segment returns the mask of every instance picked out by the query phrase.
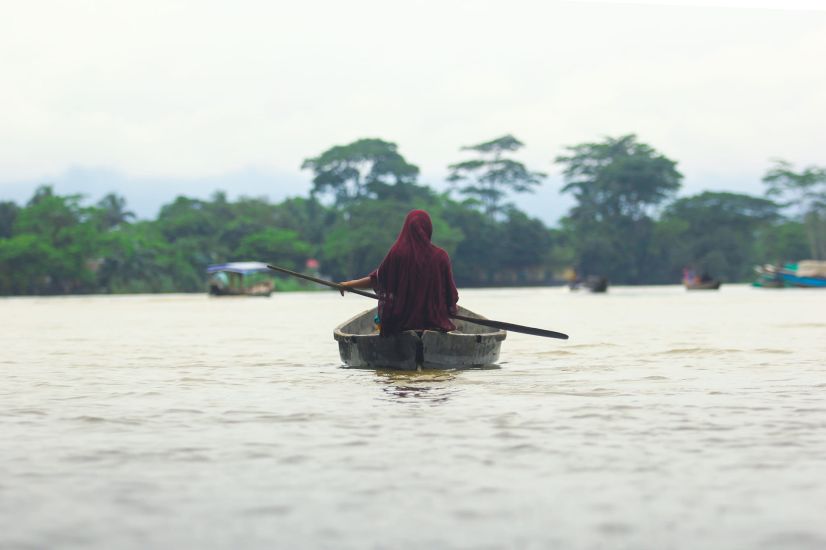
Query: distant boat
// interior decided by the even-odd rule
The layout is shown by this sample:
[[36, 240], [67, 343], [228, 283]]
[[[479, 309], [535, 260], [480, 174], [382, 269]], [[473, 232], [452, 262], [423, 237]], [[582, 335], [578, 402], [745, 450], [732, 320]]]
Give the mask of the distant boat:
[[607, 292], [609, 282], [607, 277], [591, 275], [582, 280], [577, 280], [569, 283], [569, 290], [578, 290], [582, 288], [594, 293], [602, 293]]
[[[408, 330], [395, 335], [382, 337], [374, 323], [377, 308], [371, 308], [344, 322], [334, 330], [334, 338], [338, 343], [341, 360], [350, 367], [367, 368], [383, 368], [407, 370], [428, 369], [455, 369], [477, 367], [494, 364], [498, 360], [501, 344], [506, 337], [506, 331], [454, 319], [457, 330], [450, 332], [427, 330], [420, 331]], [[482, 317], [459, 306], [458, 313], [463, 316], [479, 318]]]
[[683, 275], [682, 282], [687, 290], [718, 290], [721, 285], [721, 281], [713, 278], [707, 273], [703, 271], [701, 275], [692, 267], [687, 267], [683, 269]]
[[805, 260], [798, 263], [786, 263], [782, 267], [769, 264], [755, 267], [758, 278], [754, 281], [753, 286], [767, 288], [787, 288], [791, 287], [806, 288], [826, 288], [826, 261]]
[[822, 278], [808, 277], [801, 277], [793, 274], [781, 273], [780, 275], [786, 286], [806, 288], [826, 288], [826, 279]]
[[609, 282], [607, 278], [602, 276], [590, 276], [585, 279], [584, 286], [589, 290], [594, 293], [602, 293], [607, 292]]
[[757, 279], [752, 284], [752, 286], [762, 288], [784, 288], [786, 285], [778, 273], [779, 268], [771, 264], [766, 264], [761, 266], [755, 266], [754, 270], [757, 275]]
[[718, 280], [710, 280], [706, 281], [701, 281], [697, 282], [691, 281], [684, 281], [683, 284], [687, 290], [718, 290], [722, 283]]
[[274, 289], [274, 283], [266, 264], [259, 262], [230, 262], [230, 263], [210, 265], [207, 269], [209, 276], [209, 294], [213, 296], [256, 296], [269, 297]]

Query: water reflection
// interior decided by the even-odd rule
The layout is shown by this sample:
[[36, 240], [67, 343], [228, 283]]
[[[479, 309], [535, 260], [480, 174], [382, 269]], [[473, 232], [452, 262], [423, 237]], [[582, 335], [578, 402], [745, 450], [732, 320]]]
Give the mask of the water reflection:
[[458, 390], [452, 382], [459, 376], [460, 371], [429, 370], [415, 371], [377, 370], [375, 379], [380, 386], [384, 394], [382, 397], [394, 400], [406, 400], [425, 401], [433, 403], [441, 403], [446, 401]]
[[461, 390], [454, 382], [469, 372], [480, 370], [499, 369], [499, 365], [490, 365], [483, 367], [469, 369], [408, 371], [396, 370], [375, 370], [376, 381], [380, 386], [385, 398], [396, 400], [406, 400], [425, 401], [433, 403], [442, 403]]

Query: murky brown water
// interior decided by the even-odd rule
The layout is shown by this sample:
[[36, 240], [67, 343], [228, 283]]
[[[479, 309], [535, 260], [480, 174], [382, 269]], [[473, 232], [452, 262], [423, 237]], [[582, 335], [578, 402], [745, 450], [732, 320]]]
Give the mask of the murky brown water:
[[678, 287], [612, 288], [608, 295], [571, 294], [558, 289], [463, 290], [460, 304], [492, 318], [569, 332], [568, 342], [511, 334], [503, 344], [501, 368], [442, 373], [401, 374], [341, 368], [331, 331], [337, 323], [372, 305], [367, 299], [324, 292], [275, 295], [270, 299], [209, 298], [198, 295], [0, 299], [0, 548], [354, 548], [608, 548], [823, 549], [826, 542], [826, 291], [770, 290], [725, 286], [721, 292], [688, 293]]

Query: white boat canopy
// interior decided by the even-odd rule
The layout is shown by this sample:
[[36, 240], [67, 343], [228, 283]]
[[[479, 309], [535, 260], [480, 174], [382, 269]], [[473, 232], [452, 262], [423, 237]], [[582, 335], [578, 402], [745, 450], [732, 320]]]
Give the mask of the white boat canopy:
[[229, 262], [231, 263], [209, 265], [207, 269], [207, 273], [227, 272], [243, 274], [258, 272], [264, 272], [269, 271], [267, 264], [260, 262]]

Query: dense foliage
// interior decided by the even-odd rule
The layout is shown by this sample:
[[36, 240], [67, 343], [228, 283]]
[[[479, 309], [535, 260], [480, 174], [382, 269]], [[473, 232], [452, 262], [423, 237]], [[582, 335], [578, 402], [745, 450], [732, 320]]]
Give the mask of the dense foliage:
[[303, 167], [313, 173], [313, 193], [274, 204], [263, 198], [241, 198], [232, 202], [220, 191], [206, 201], [180, 196], [160, 210], [156, 220], [136, 220], [122, 197], [111, 193], [92, 205], [77, 195], [57, 195], [50, 186], [41, 186], [24, 206], [0, 201], [0, 294], [39, 294], [204, 291], [206, 265], [231, 261], [259, 260], [303, 270], [309, 257], [319, 260], [323, 275], [339, 280], [361, 276], [375, 267], [393, 241], [407, 212], [414, 207], [428, 209], [434, 222], [434, 241], [450, 253], [459, 286], [551, 284], [569, 267], [581, 275], [604, 275], [615, 283], [677, 283], [685, 265], [706, 271], [729, 282], [748, 280], [753, 264], [826, 257], [826, 171], [812, 166], [798, 173], [787, 163], [779, 162], [766, 173], [769, 196], [784, 202], [735, 193], [709, 192], [675, 199], [683, 179], [674, 162], [632, 135], [569, 147], [555, 160], [564, 169], [565, 191], [577, 201], [558, 228], [549, 228], [506, 202], [509, 193], [530, 192], [545, 176], [506, 156], [523, 145], [511, 135], [467, 148], [476, 158], [449, 166], [458, 196], [438, 192], [418, 182], [419, 169], [403, 157], [394, 143], [368, 138], [330, 149], [305, 161]]
[[525, 145], [510, 134], [497, 139], [476, 145], [461, 148], [476, 153], [477, 158], [449, 165], [450, 173], [447, 180], [456, 186], [461, 194], [479, 202], [488, 216], [495, 217], [501, 213], [502, 209], [511, 206], [502, 202], [508, 192], [531, 192], [535, 186], [539, 185], [546, 175], [540, 172], [531, 172], [521, 162], [503, 157], [507, 153], [519, 150]]

